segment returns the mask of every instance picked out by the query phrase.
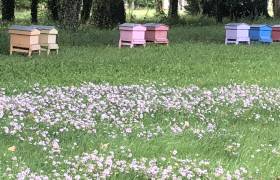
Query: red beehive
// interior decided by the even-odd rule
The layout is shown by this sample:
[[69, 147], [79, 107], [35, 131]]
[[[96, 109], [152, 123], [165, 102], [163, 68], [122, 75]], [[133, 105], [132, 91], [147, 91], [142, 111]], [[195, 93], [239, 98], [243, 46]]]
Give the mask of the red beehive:
[[276, 25], [272, 26], [272, 40], [275, 41], [280, 41], [280, 25]]
[[145, 38], [147, 42], [153, 42], [159, 44], [167, 44], [169, 43], [168, 39], [168, 35], [169, 27], [167, 25], [161, 24], [152, 23], [148, 23], [144, 25], [147, 29], [145, 33]]

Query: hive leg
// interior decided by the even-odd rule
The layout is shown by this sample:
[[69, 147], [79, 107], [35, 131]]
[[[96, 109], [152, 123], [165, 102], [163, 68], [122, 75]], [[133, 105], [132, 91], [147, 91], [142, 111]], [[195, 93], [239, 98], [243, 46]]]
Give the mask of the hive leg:
[[56, 54], [58, 54], [58, 49], [56, 49]]
[[38, 54], [41, 55], [41, 49], [39, 49]]
[[122, 43], [120, 39], [119, 41], [119, 48], [123, 47], [122, 46]]
[[32, 52], [30, 48], [28, 51], [28, 56], [31, 57]]
[[134, 48], [132, 47], [134, 46], [132, 42], [130, 45], [130, 48]]
[[10, 46], [10, 55], [12, 55], [12, 46]]
[[47, 55], [51, 54], [50, 53], [50, 49], [48, 47], [47, 51]]

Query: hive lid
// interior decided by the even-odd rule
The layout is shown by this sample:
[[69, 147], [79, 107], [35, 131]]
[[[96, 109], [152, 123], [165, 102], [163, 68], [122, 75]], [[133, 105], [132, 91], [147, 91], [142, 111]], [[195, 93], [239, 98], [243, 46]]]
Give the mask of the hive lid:
[[120, 27], [132, 27], [143, 26], [141, 24], [131, 23], [123, 23], [125, 24], [121, 24]]
[[157, 23], [147, 23], [143, 25], [146, 26], [151, 27], [149, 26], [153, 27], [166, 26], [168, 25]]
[[169, 28], [167, 25], [158, 23], [147, 23], [143, 25], [145, 26], [145, 27], [149, 29], [155, 29], [168, 30]]
[[272, 27], [280, 28], [280, 25], [273, 25]]
[[226, 26], [250, 26], [248, 24], [244, 23], [230, 23], [226, 24]]
[[34, 31], [38, 30], [37, 29], [31, 26], [27, 26], [17, 25], [13, 25], [9, 27], [9, 30], [13, 30], [26, 31], [30, 32]]
[[38, 25], [33, 25], [30, 27], [33, 27], [39, 30], [51, 30], [56, 28], [54, 26], [50, 26]]
[[127, 29], [136, 30], [140, 30], [143, 31], [141, 30], [145, 31], [146, 29], [146, 27], [140, 24], [129, 23], [125, 23], [120, 25], [119, 24], [119, 29], [122, 30], [129, 30]]
[[271, 28], [271, 26], [264, 24], [254, 24], [249, 27], [257, 27], [255, 28], [266, 27]]
[[49, 26], [37, 25], [33, 25], [31, 26], [41, 31], [42, 34], [46, 34], [44, 33], [51, 34], [58, 34], [58, 32], [55, 28], [54, 26]]
[[244, 23], [230, 23], [225, 25], [225, 29], [232, 29], [232, 28], [236, 29], [240, 29], [249, 30], [250, 28], [250, 26], [248, 24]]

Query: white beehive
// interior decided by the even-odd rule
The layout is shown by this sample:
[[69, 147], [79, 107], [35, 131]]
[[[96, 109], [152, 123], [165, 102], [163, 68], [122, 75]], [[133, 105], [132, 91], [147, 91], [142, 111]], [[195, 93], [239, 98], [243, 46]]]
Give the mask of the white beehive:
[[40, 32], [39, 42], [41, 46], [42, 47], [47, 49], [41, 49], [43, 50], [47, 50], [47, 54], [49, 54], [51, 50], [56, 50], [58, 54], [58, 51], [59, 47], [57, 43], [57, 37], [58, 33], [57, 29], [53, 26], [48, 26], [34, 25], [31, 27], [38, 29]]

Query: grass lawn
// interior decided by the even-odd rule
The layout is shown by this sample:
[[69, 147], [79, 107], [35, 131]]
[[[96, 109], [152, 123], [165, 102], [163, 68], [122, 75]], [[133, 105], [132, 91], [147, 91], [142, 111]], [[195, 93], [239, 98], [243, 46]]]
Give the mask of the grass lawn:
[[[222, 25], [194, 26], [172, 26], [169, 36], [170, 46], [149, 45], [145, 47], [117, 49], [118, 30], [98, 30], [91, 28], [84, 28], [78, 32], [72, 33], [60, 31], [59, 38], [60, 50], [58, 55], [33, 55], [32, 59], [19, 54], [8, 56], [8, 41], [6, 29], [2, 29], [0, 35], [0, 87], [4, 88], [0, 93], [0, 161], [0, 175], [2, 179], [24, 176], [49, 176], [51, 180], [69, 176], [85, 178], [108, 177], [115, 179], [142, 179], [172, 177], [189, 177], [216, 178], [224, 176], [235, 178], [243, 177], [257, 179], [274, 179], [280, 176], [280, 120], [280, 79], [279, 68], [280, 44], [265, 45], [261, 44], [224, 46], [224, 31]], [[14, 152], [7, 149], [13, 146], [17, 147]]]

